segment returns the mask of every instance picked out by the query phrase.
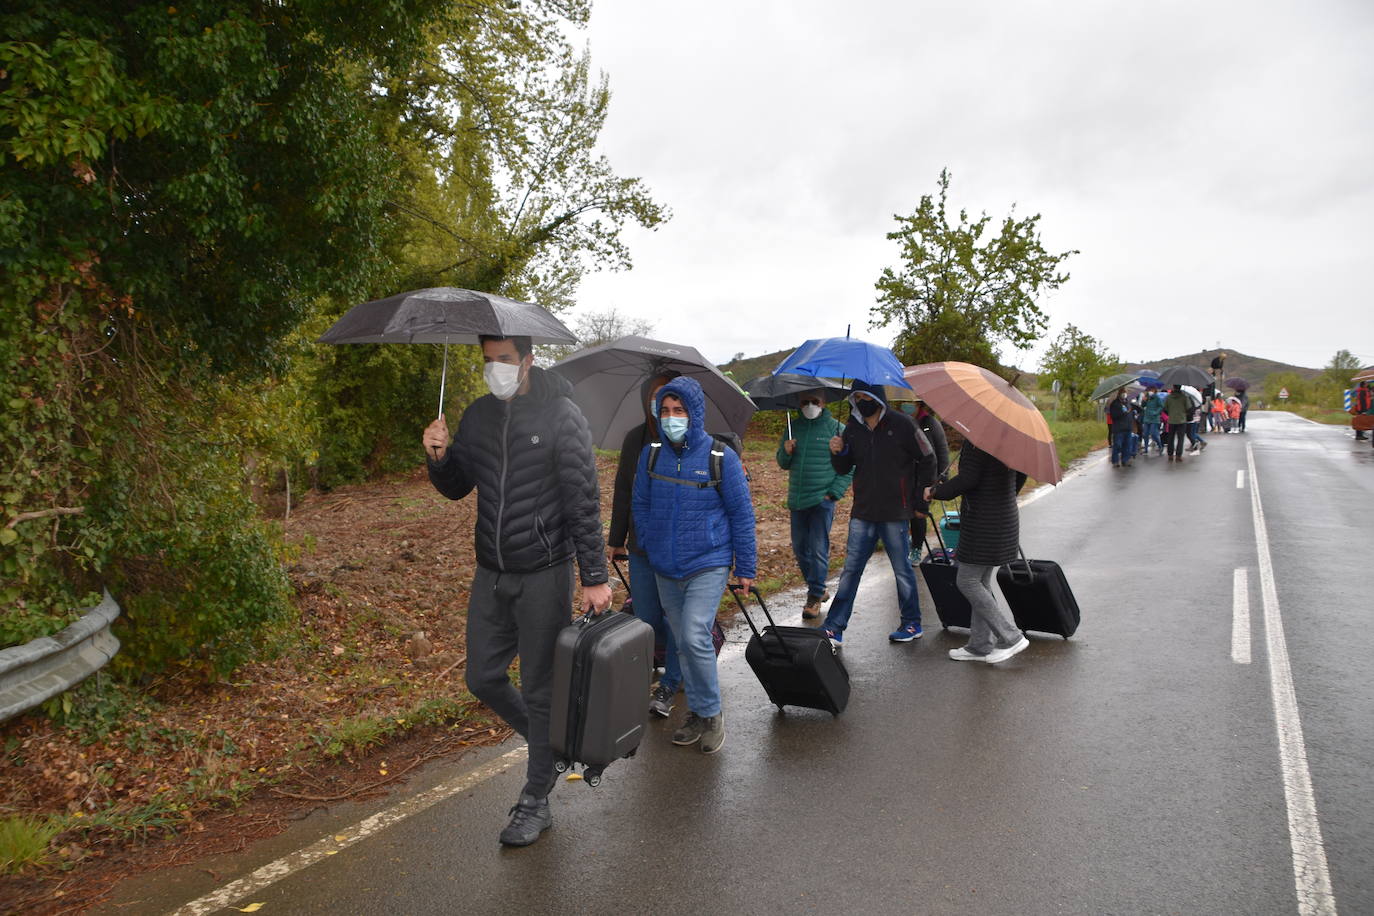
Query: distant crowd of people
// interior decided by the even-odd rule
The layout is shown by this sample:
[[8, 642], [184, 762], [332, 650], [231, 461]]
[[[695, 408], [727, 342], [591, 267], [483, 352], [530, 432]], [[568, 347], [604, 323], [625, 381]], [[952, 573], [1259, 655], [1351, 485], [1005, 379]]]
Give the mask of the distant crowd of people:
[[1149, 456], [1152, 444], [1156, 455], [1166, 453], [1169, 461], [1182, 461], [1185, 453], [1198, 455], [1209, 445], [1200, 432], [1225, 433], [1244, 433], [1250, 400], [1244, 389], [1231, 396], [1223, 396], [1215, 386], [1209, 386], [1196, 397], [1181, 384], [1167, 390], [1152, 387], [1135, 396], [1125, 387], [1119, 389], [1106, 410], [1111, 467], [1130, 467], [1137, 454]]

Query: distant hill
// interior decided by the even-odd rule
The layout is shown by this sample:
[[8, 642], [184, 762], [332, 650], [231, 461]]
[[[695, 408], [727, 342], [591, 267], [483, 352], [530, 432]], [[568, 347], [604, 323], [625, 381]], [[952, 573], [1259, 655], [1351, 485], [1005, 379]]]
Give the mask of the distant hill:
[[1220, 348], [1168, 359], [1142, 363], [1138, 362], [1127, 362], [1127, 371], [1138, 369], [1150, 369], [1156, 371], [1175, 365], [1193, 365], [1209, 372], [1212, 359], [1222, 352], [1227, 352], [1224, 372], [1225, 378], [1243, 377], [1256, 389], [1262, 387], [1264, 379], [1271, 373], [1292, 372], [1307, 380], [1321, 374], [1322, 370], [1294, 365], [1244, 354], [1232, 349]]
[[753, 378], [771, 373], [794, 348], [790, 348], [759, 356], [735, 360], [718, 366], [721, 371], [730, 374], [737, 384], [742, 385]]

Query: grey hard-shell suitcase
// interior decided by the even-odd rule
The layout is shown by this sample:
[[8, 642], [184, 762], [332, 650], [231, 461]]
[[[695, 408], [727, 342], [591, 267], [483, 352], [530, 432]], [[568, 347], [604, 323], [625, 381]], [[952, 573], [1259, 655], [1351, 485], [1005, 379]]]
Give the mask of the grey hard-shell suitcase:
[[562, 773], [577, 763], [584, 765], [584, 777], [589, 786], [598, 786], [604, 766], [636, 752], [647, 726], [651, 668], [654, 645], [653, 628], [630, 615], [610, 612], [597, 615], [586, 615], [561, 631], [555, 645], [549, 742], [555, 755], [555, 768]]

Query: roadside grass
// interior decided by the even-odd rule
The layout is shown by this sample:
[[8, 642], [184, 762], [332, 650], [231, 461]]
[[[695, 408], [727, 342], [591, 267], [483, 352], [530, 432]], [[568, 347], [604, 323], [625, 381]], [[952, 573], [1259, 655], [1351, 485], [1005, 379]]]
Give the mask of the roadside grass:
[[53, 854], [50, 848], [51, 841], [64, 828], [60, 818], [36, 818], [12, 816], [0, 819], [0, 874], [16, 874], [26, 867], [40, 867], [51, 863]]
[[1107, 444], [1106, 439], [1105, 422], [1095, 419], [1073, 420], [1046, 417], [1047, 421], [1054, 439], [1061, 469], [1067, 468], [1070, 463]]
[[1287, 405], [1280, 408], [1272, 408], [1290, 412], [1319, 423], [1350, 427], [1351, 415], [1342, 410], [1338, 410], [1322, 406], [1298, 405]]
[[466, 691], [461, 691], [455, 698], [426, 698], [403, 715], [345, 717], [312, 734], [311, 739], [316, 748], [327, 758], [351, 758], [383, 744], [400, 734], [412, 729], [463, 720], [473, 712], [476, 702]]

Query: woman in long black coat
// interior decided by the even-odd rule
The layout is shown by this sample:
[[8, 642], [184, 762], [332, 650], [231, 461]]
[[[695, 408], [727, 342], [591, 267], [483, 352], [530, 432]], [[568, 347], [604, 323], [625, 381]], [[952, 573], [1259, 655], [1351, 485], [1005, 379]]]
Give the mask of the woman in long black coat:
[[962, 496], [956, 584], [972, 608], [970, 639], [964, 647], [950, 650], [950, 657], [956, 660], [996, 663], [1010, 658], [1030, 645], [1008, 612], [1000, 605], [991, 587], [992, 578], [997, 568], [1016, 558], [1019, 550], [1019, 522], [1017, 494], [1026, 481], [1026, 475], [1012, 470], [996, 458], [966, 440], [960, 452], [958, 474], [952, 479], [926, 489], [926, 497], [944, 500]]

